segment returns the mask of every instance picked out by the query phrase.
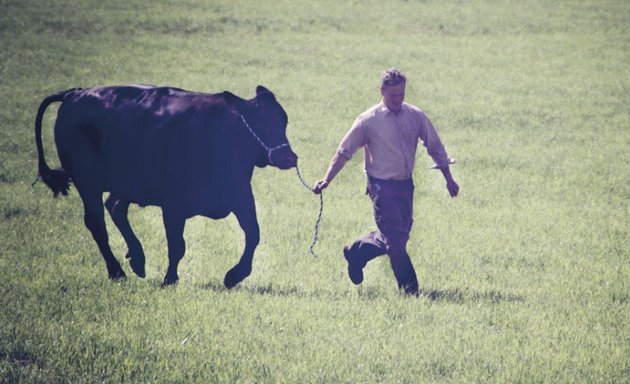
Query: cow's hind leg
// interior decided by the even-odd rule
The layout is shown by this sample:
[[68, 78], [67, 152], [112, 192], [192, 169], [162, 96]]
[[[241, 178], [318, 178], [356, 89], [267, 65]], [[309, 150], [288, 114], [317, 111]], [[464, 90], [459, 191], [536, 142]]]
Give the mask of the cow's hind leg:
[[128, 252], [126, 256], [134, 273], [140, 277], [144, 278], [146, 276], [145, 267], [145, 257], [142, 246], [131, 227], [128, 218], [128, 209], [130, 202], [125, 199], [119, 198], [111, 194], [106, 201], [105, 205], [112, 219], [124, 238], [128, 248]]
[[77, 186], [84, 204], [85, 213], [84, 214], [84, 221], [86, 226], [90, 231], [97, 244], [106, 264], [108, 270], [109, 278], [113, 280], [118, 280], [126, 278], [125, 274], [116, 258], [115, 258], [109, 245], [104, 216], [104, 210], [101, 196], [103, 195], [97, 191], [91, 191], [87, 192], [79, 188], [79, 184]]
[[169, 263], [167, 273], [164, 279], [162, 286], [167, 286], [177, 283], [178, 279], [179, 279], [177, 271], [179, 261], [183, 258], [185, 251], [185, 241], [183, 235], [185, 222], [186, 218], [173, 211], [163, 207], [163, 218], [167, 239]]
[[241, 208], [234, 212], [241, 227], [245, 234], [246, 245], [242, 256], [238, 263], [225, 274], [224, 284], [228, 289], [233, 287], [249, 276], [252, 270], [252, 264], [254, 252], [260, 241], [260, 232], [256, 214], [254, 199], [251, 194], [244, 203]]

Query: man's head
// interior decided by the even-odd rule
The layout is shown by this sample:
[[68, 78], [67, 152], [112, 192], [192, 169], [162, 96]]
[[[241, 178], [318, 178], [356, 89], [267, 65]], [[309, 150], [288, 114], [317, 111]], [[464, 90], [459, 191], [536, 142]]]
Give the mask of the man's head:
[[390, 111], [395, 113], [399, 112], [405, 97], [406, 76], [400, 69], [392, 68], [385, 71], [384, 72], [381, 79], [381, 93], [383, 97], [383, 101]]

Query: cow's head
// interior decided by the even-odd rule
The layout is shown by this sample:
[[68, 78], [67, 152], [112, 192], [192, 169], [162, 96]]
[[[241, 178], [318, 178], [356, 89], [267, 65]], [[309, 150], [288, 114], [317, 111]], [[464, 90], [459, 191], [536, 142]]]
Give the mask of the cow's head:
[[[237, 108], [243, 119], [243, 124], [261, 148], [260, 155], [256, 162], [256, 166], [263, 167], [270, 165], [275, 166], [281, 169], [288, 169], [296, 166], [298, 157], [292, 150], [286, 136], [286, 129], [288, 122], [288, 118], [286, 113], [282, 107], [277, 101], [274, 94], [263, 86], [258, 86], [256, 90], [256, 97], [250, 100], [243, 100]], [[227, 92], [223, 93], [227, 96], [232, 95]]]

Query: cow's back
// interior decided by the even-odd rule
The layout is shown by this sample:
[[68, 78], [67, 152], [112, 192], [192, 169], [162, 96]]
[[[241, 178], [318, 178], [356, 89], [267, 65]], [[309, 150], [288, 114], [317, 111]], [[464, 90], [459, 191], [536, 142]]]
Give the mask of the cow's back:
[[[114, 192], [142, 205], [160, 205], [169, 195], [185, 193], [215, 193], [213, 185], [215, 179], [222, 177], [221, 159], [233, 144], [229, 128], [233, 117], [219, 95], [192, 93], [175, 88], [140, 86], [119, 86], [94, 88], [76, 91], [69, 95], [60, 108], [55, 130], [56, 140], [62, 163], [77, 183], [87, 183], [103, 190]], [[201, 187], [204, 191], [192, 191]]]

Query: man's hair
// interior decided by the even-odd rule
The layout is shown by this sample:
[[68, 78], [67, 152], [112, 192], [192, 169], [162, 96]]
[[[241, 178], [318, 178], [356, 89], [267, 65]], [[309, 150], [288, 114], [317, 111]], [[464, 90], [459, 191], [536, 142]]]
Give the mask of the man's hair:
[[400, 69], [396, 68], [391, 68], [384, 71], [381, 80], [381, 87], [389, 86], [393, 86], [397, 85], [401, 83], [406, 83], [407, 79], [405, 75]]

